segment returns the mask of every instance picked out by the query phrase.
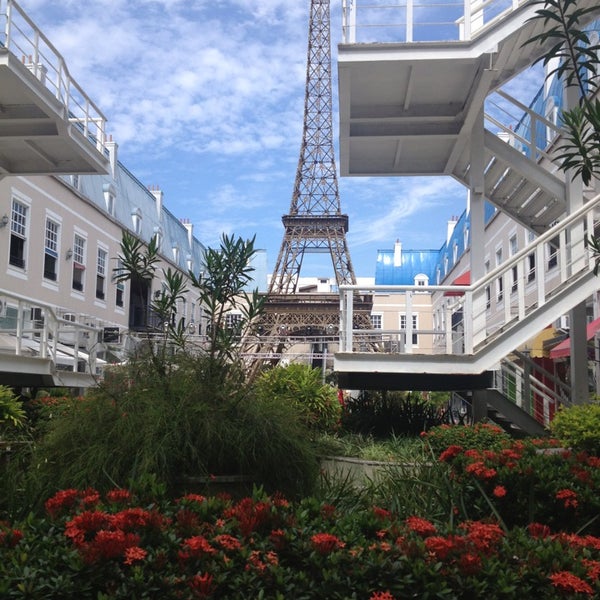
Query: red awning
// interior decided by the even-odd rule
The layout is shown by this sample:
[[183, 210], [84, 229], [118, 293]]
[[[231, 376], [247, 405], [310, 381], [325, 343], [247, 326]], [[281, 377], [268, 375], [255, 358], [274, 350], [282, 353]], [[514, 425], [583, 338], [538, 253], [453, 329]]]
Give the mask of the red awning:
[[[470, 285], [471, 281], [470, 271], [466, 271], [460, 275], [453, 281], [451, 285], [461, 285], [466, 286]], [[455, 291], [446, 291], [443, 296], [462, 296], [465, 292]]]
[[[570, 355], [570, 345], [571, 347], [570, 336], [553, 348], [550, 352], [550, 358], [554, 359], [566, 357]], [[599, 318], [587, 324], [586, 332], [587, 340], [591, 340], [600, 329], [600, 318]]]

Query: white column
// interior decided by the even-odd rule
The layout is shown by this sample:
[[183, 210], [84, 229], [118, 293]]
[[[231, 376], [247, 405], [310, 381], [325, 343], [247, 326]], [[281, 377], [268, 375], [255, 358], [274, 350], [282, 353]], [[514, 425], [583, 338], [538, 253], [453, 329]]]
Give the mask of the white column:
[[[471, 242], [470, 259], [471, 283], [477, 282], [485, 273], [485, 232], [484, 193], [484, 158], [485, 154], [484, 141], [484, 119], [482, 110], [474, 122], [470, 142], [470, 169], [469, 173], [470, 193], [470, 221], [471, 227], [470, 238]], [[474, 294], [472, 305], [472, 315], [465, 311], [464, 320], [471, 320], [473, 327], [473, 346], [485, 339], [485, 310], [486, 300], [484, 287]], [[471, 346], [469, 340], [465, 340], [467, 349]]]
[[[583, 301], [570, 312], [570, 339], [571, 343], [570, 360], [570, 367], [572, 398], [573, 403], [586, 403], [589, 399], [586, 318], [586, 305]], [[585, 255], [583, 223], [581, 223], [569, 229], [568, 236], [568, 251], [562, 255], [570, 257], [570, 272], [576, 272], [581, 266]], [[583, 205], [583, 185], [580, 177], [573, 179], [572, 172], [565, 172], [567, 203], [567, 214], [571, 213]], [[565, 88], [565, 96], [568, 107], [576, 106], [578, 102], [577, 92], [574, 87]]]

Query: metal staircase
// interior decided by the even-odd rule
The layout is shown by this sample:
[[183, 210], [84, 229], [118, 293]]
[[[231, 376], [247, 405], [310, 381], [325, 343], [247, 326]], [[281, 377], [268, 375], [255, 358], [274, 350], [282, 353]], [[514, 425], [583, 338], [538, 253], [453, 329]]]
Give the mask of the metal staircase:
[[[340, 347], [333, 363], [343, 385], [353, 388], [383, 377], [394, 380], [397, 389], [432, 389], [439, 378], [462, 385], [461, 375], [476, 377], [496, 369], [502, 360], [554, 320], [580, 304], [599, 288], [592, 258], [584, 246], [585, 236], [594, 232], [599, 199], [591, 190], [583, 190], [583, 206], [569, 214], [567, 181], [551, 160], [559, 132], [551, 114], [537, 112], [513, 98], [502, 86], [543, 56], [549, 47], [524, 43], [550, 25], [541, 19], [530, 20], [541, 5], [532, 1], [451, 3], [462, 14], [458, 18], [449, 7], [437, 22], [457, 25], [457, 37], [427, 38], [412, 12], [413, 2], [354, 1], [344, 2], [344, 42], [339, 49], [340, 111], [340, 162], [342, 175], [447, 175], [453, 177], [539, 236], [535, 241], [467, 287], [447, 286], [360, 287], [362, 292], [397, 292], [409, 295], [427, 290], [438, 297], [448, 293], [459, 298], [434, 325], [434, 330], [415, 333], [433, 336], [435, 353], [428, 356], [408, 353], [367, 352], [363, 337], [377, 335], [377, 331], [359, 332], [352, 330], [352, 295], [358, 291], [356, 286], [341, 286], [342, 317]], [[556, 246], [557, 267], [552, 274], [542, 272], [548, 245]], [[393, 25], [399, 20], [372, 16], [390, 14], [392, 8], [405, 9], [405, 29]], [[500, 290], [497, 312], [489, 309], [490, 290]], [[582, 0], [579, 6], [598, 8], [586, 17], [600, 16], [600, 7], [589, 0]], [[475, 383], [479, 388], [490, 387], [491, 381], [483, 377]], [[395, 340], [400, 348], [407, 331], [397, 331]], [[405, 320], [411, 321], [409, 301]], [[481, 131], [482, 143], [475, 140]], [[505, 120], [502, 113], [513, 113]]]

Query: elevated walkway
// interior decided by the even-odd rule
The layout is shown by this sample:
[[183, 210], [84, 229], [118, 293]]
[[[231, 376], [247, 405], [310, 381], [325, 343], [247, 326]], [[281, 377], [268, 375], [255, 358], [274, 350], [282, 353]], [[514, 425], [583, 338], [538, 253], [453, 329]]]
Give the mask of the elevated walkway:
[[106, 149], [105, 116], [71, 76], [63, 58], [14, 0], [0, 0], [0, 176], [17, 175], [107, 173], [109, 164]]

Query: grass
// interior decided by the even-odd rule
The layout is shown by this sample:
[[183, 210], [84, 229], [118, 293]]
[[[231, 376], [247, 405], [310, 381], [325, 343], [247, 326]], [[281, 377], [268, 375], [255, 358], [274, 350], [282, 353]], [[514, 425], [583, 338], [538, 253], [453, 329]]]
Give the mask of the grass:
[[321, 434], [316, 441], [317, 453], [323, 456], [338, 456], [359, 458], [365, 460], [387, 462], [410, 462], [422, 459], [429, 454], [426, 446], [420, 438], [404, 436], [392, 436], [386, 439], [378, 439], [360, 434], [344, 433], [337, 434]]

